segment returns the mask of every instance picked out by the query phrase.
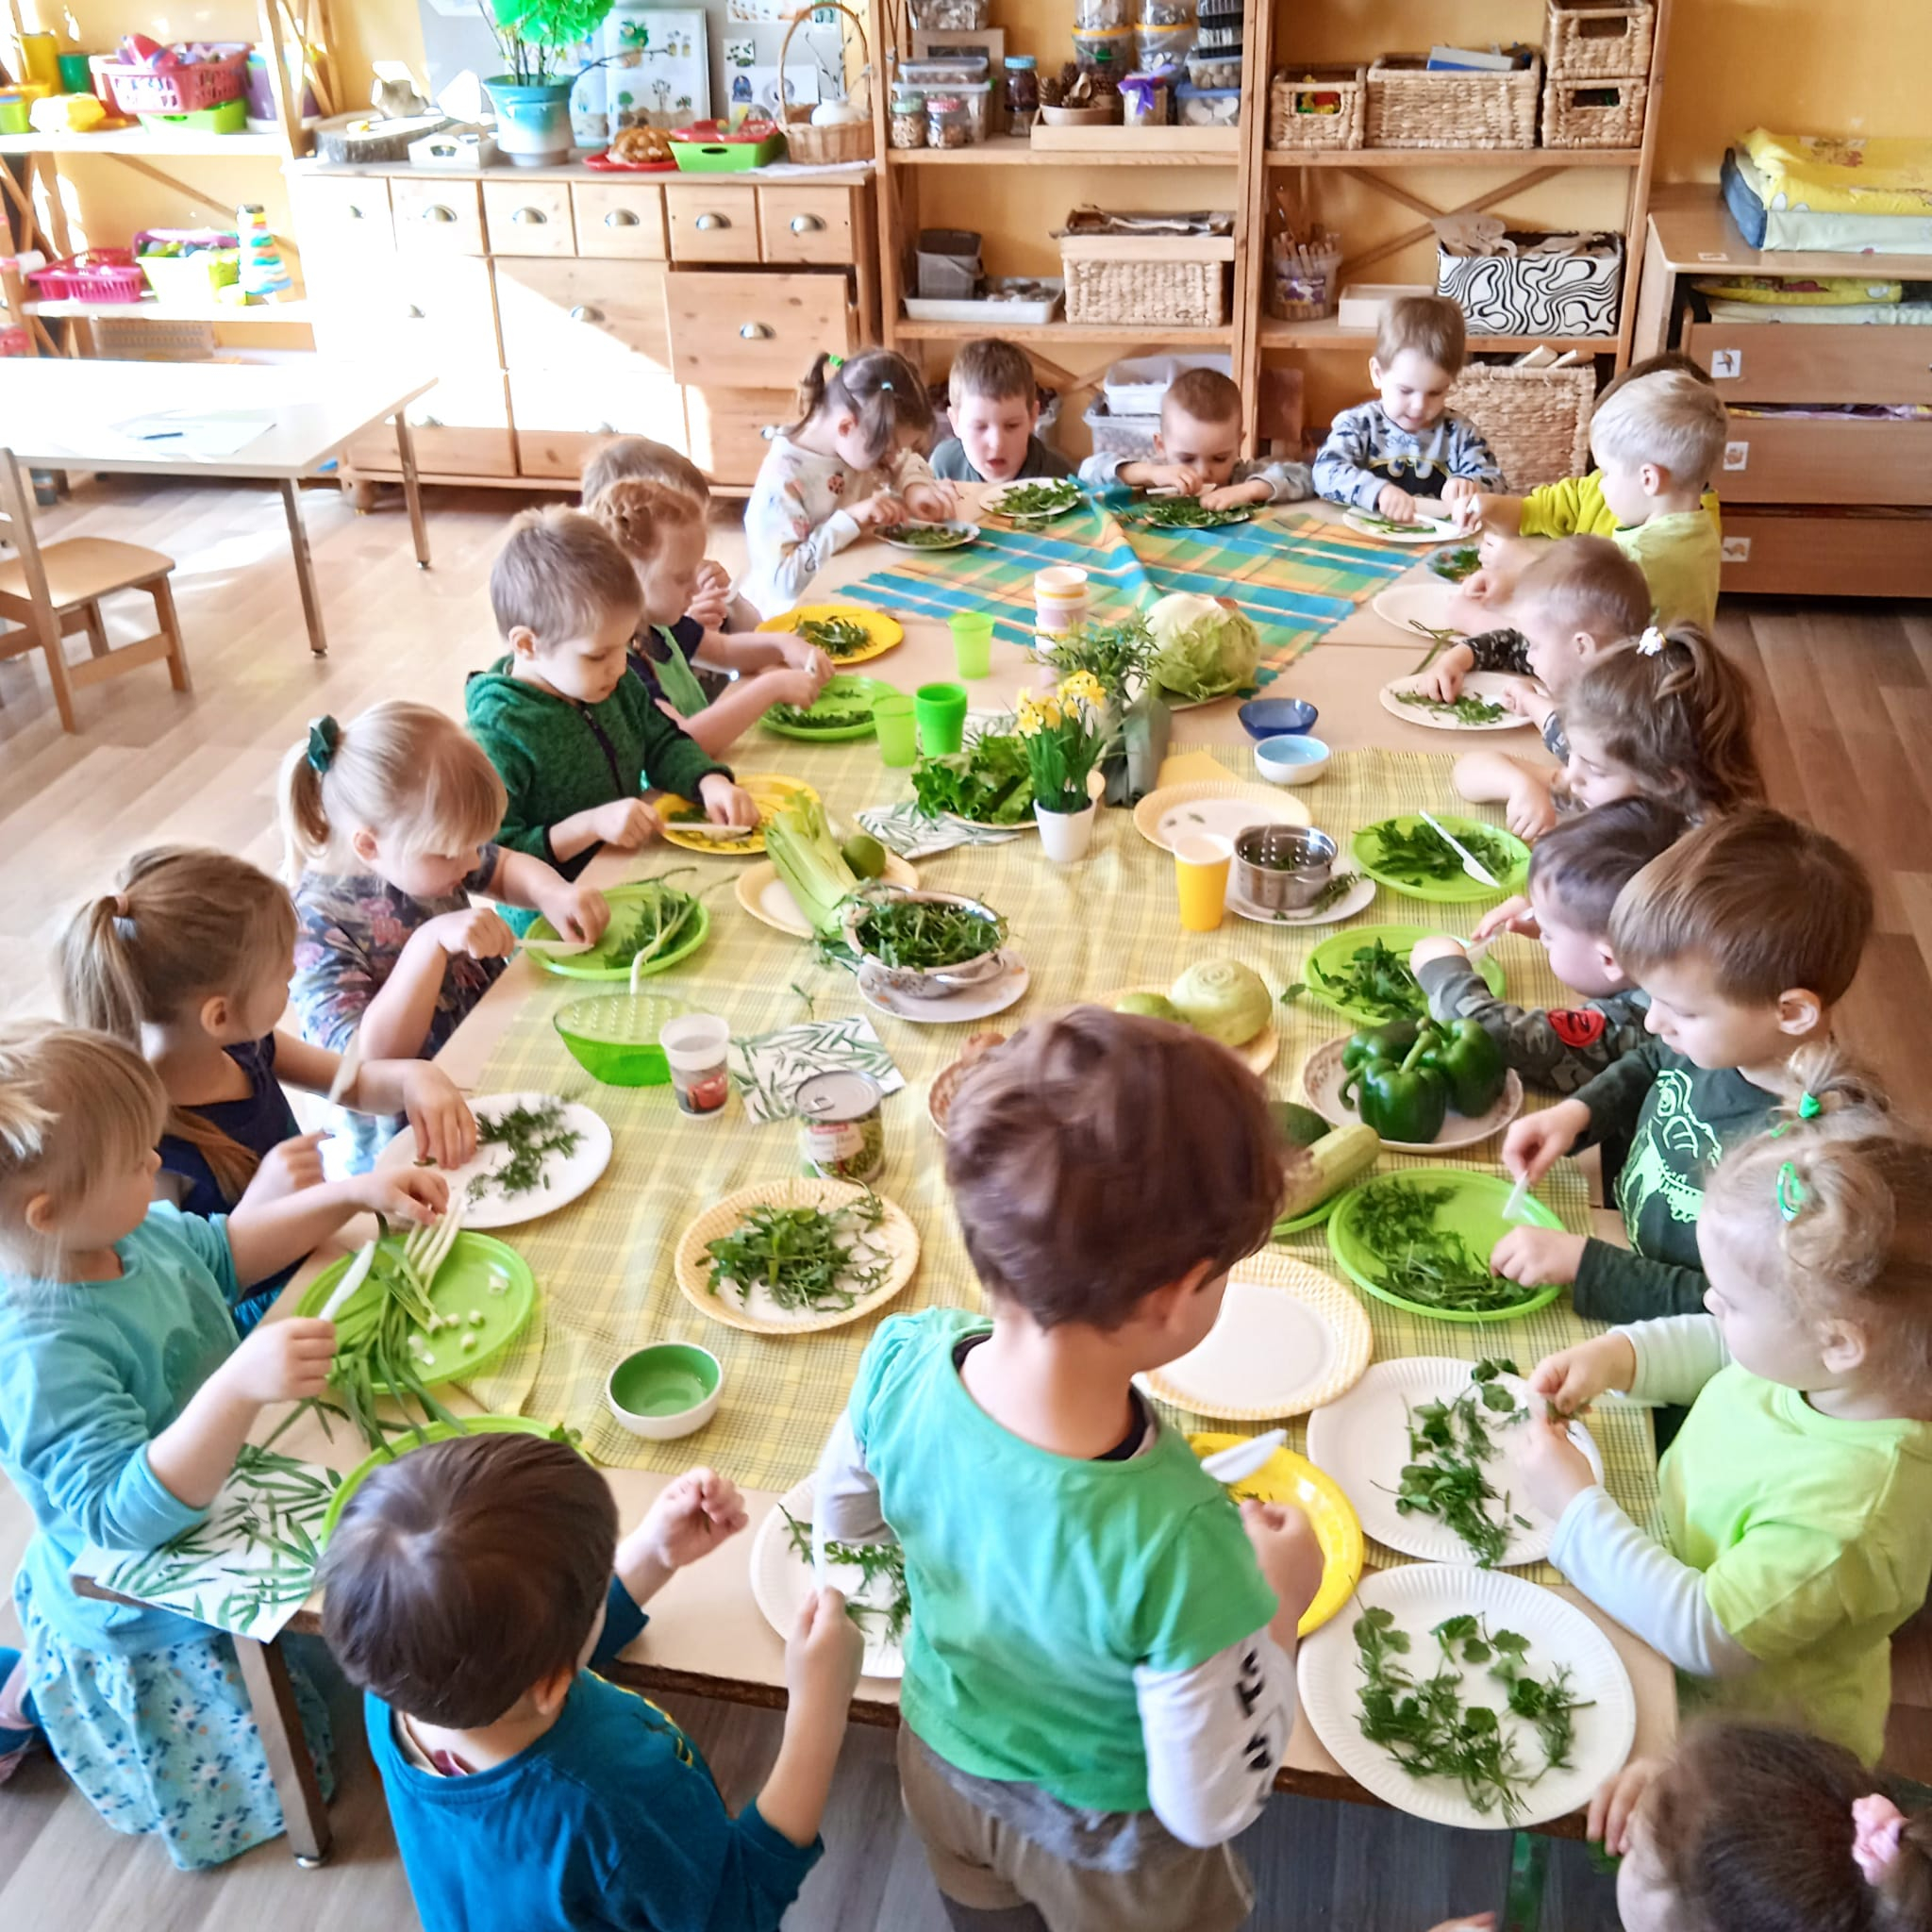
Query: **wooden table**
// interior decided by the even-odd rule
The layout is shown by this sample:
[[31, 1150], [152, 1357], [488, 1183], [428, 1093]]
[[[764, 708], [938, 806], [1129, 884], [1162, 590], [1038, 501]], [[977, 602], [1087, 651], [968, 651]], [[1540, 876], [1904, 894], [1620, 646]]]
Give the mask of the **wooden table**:
[[[608, 1674], [645, 1690], [687, 1692], [774, 1708], [785, 1704], [783, 1644], [756, 1606], [749, 1580], [750, 1553], [758, 1525], [778, 1503], [774, 1491], [750, 1490], [748, 1531], [676, 1578], [652, 1605], [650, 1625]], [[1336, 749], [1380, 746], [1441, 754], [1465, 741], [1397, 719], [1376, 701], [1380, 685], [1419, 662], [1424, 646], [1415, 636], [1387, 624], [1364, 605], [1280, 680], [1277, 693], [1306, 696], [1322, 710], [1316, 733]], [[1557, 1591], [1607, 1632], [1630, 1674], [1639, 1708], [1635, 1756], [1667, 1751], [1675, 1732], [1674, 1674], [1665, 1660], [1572, 1590]], [[544, 977], [521, 953], [438, 1058], [454, 1081], [474, 1089], [519, 1004]], [[285, 1740], [271, 1746], [271, 1762], [287, 1770], [278, 1783], [298, 1863], [316, 1862], [327, 1853], [328, 1824], [304, 1753]], [[1378, 1803], [1341, 1770], [1300, 1713], [1275, 1788], [1292, 1793], [1361, 1803]], [[909, 621], [907, 642], [891, 662], [893, 680], [903, 686], [956, 675], [950, 637], [941, 624]], [[307, 1417], [280, 1440], [284, 1452], [345, 1470], [360, 1460], [364, 1450], [340, 1429], [333, 1442]], [[969, 687], [974, 707], [1008, 705], [1031, 668], [1015, 646], [994, 642], [992, 676]], [[606, 1473], [626, 1527], [641, 1516], [670, 1477], [644, 1471], [610, 1467]], [[1181, 724], [1188, 741], [1242, 742], [1244, 738], [1232, 702], [1188, 712]], [[897, 1683], [865, 1678], [852, 1705], [855, 1720], [885, 1725], [897, 1722]], [[877, 548], [862, 543], [841, 554], [812, 587], [815, 599], [879, 567]], [[272, 1711], [286, 1707], [287, 1691], [271, 1660], [249, 1667], [259, 1711], [266, 1691]], [[278, 1307], [289, 1307], [321, 1266], [363, 1237], [353, 1228], [296, 1277]], [[586, 876], [614, 882], [635, 865], [634, 858], [601, 854]], [[291, 1628], [319, 1631], [319, 1598], [311, 1598]], [[1581, 1837], [1580, 1815], [1542, 1827], [1551, 1836]], [[1604, 1215], [1597, 1232], [1621, 1241], [1621, 1223]]]
[[[375, 366], [318, 358], [285, 366], [13, 358], [0, 360], [0, 441], [26, 467], [174, 476], [202, 475], [275, 481], [280, 488], [310, 649], [318, 658], [327, 653], [322, 613], [297, 487], [299, 479], [320, 474], [355, 436], [392, 417], [417, 563], [429, 568], [429, 548], [406, 406], [436, 384], [434, 374], [400, 375]], [[171, 439], [141, 449], [113, 425], [162, 410], [261, 411], [274, 418], [261, 432], [231, 453], [201, 455]]]

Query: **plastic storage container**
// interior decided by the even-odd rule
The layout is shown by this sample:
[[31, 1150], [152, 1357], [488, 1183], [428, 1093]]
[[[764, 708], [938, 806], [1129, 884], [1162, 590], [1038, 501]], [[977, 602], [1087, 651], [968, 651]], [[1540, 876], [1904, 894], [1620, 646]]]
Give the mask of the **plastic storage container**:
[[1119, 29], [1130, 26], [1134, 17], [1134, 0], [1074, 0], [1074, 27], [1083, 30]]
[[1319, 252], [1305, 250], [1291, 253], [1271, 243], [1263, 283], [1263, 297], [1267, 314], [1277, 320], [1305, 321], [1324, 319], [1337, 313], [1341, 291], [1339, 277], [1342, 257], [1339, 236], [1324, 236], [1329, 246]]
[[[917, 286], [920, 297], [925, 300], [971, 300], [976, 295], [982, 275], [982, 236], [975, 231], [921, 229], [916, 245]], [[939, 102], [928, 100], [928, 111]]]
[[1196, 30], [1192, 20], [1183, 24], [1136, 26], [1134, 38], [1139, 71], [1153, 73], [1164, 70], [1176, 75], [1182, 70], [1187, 56], [1193, 48]]
[[941, 91], [949, 92], [960, 86], [986, 83], [990, 77], [990, 58], [985, 53], [963, 54], [904, 60], [899, 63], [896, 84], [908, 89], [917, 89], [929, 93]]
[[1158, 413], [1140, 416], [1115, 415], [1102, 399], [1096, 398], [1082, 416], [1091, 432], [1093, 452], [1116, 455], [1127, 460], [1145, 460], [1155, 457], [1155, 442], [1161, 424]]
[[896, 90], [891, 96], [888, 131], [889, 144], [895, 149], [924, 148], [927, 138], [926, 101], [923, 92], [910, 90]]
[[1197, 15], [1197, 0], [1138, 0], [1136, 18], [1138, 25], [1153, 27], [1192, 26]]
[[1239, 125], [1241, 108], [1241, 92], [1240, 88], [1203, 89], [1183, 81], [1175, 88], [1176, 118], [1179, 125], [1197, 127], [1232, 127]]
[[974, 144], [975, 139], [971, 112], [958, 95], [950, 93], [930, 93], [926, 98], [927, 130], [927, 146], [936, 149], [955, 149]]
[[1231, 377], [1233, 366], [1230, 356], [1208, 354], [1125, 358], [1110, 366], [1103, 381], [1101, 398], [1109, 413], [1116, 417], [1158, 417], [1168, 387], [1180, 374], [1194, 368], [1209, 368]]
[[987, 28], [990, 12], [990, 0], [911, 0], [911, 10], [915, 25], [924, 32], [977, 32]]
[[1204, 50], [1198, 47], [1187, 57], [1186, 65], [1189, 84], [1205, 89], [1227, 88], [1240, 89], [1242, 76], [1242, 57], [1239, 49], [1231, 51]]
[[1072, 36], [1075, 60], [1080, 67], [1091, 69], [1106, 63], [1116, 78], [1134, 67], [1135, 35], [1131, 28], [1122, 26], [1117, 28], [1075, 29]]

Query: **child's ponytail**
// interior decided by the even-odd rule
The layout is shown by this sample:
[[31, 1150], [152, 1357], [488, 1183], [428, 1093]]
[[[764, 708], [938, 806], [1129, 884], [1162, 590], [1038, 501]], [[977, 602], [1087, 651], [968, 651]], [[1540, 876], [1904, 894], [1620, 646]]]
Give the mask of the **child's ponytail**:
[[311, 722], [308, 742], [293, 747], [284, 760], [279, 781], [279, 813], [283, 834], [285, 876], [291, 887], [296, 881], [304, 864], [326, 852], [332, 841], [332, 829], [323, 792], [324, 774], [341, 738], [335, 719], [325, 716]]
[[863, 350], [844, 360], [821, 353], [800, 386], [797, 397], [800, 418], [784, 432], [794, 436], [819, 415], [832, 410], [850, 411], [869, 467], [882, 463], [902, 440], [924, 439], [933, 428], [932, 405], [922, 375], [910, 361], [895, 352], [878, 348]]
[[705, 515], [698, 504], [687, 492], [649, 479], [622, 479], [606, 487], [587, 508], [633, 561], [649, 562], [663, 549], [667, 533], [704, 527]]

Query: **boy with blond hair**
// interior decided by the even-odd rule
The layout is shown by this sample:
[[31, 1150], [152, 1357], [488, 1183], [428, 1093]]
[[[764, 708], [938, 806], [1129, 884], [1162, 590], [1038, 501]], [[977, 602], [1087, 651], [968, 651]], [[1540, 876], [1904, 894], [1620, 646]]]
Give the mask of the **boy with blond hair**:
[[1337, 414], [1313, 468], [1314, 488], [1324, 499], [1403, 523], [1415, 521], [1417, 497], [1439, 496], [1445, 504], [1503, 485], [1501, 470], [1475, 425], [1446, 410], [1446, 396], [1466, 359], [1466, 332], [1461, 309], [1444, 297], [1422, 296], [1400, 299], [1384, 309], [1369, 371], [1378, 398]]
[[1040, 391], [1032, 365], [1019, 346], [997, 338], [980, 338], [962, 343], [952, 364], [948, 379], [948, 404], [954, 435], [939, 444], [930, 460], [934, 475], [948, 481], [998, 483], [1066, 477], [1074, 466], [1058, 452], [1044, 444], [1036, 433], [1041, 416]]
[[1305, 499], [1312, 492], [1307, 466], [1275, 458], [1241, 458], [1243, 404], [1240, 389], [1228, 375], [1208, 368], [1183, 371], [1166, 390], [1155, 440], [1156, 461], [1124, 458], [1118, 452], [1096, 452], [1079, 466], [1079, 481], [1095, 489], [1117, 483], [1195, 498], [1208, 509]]

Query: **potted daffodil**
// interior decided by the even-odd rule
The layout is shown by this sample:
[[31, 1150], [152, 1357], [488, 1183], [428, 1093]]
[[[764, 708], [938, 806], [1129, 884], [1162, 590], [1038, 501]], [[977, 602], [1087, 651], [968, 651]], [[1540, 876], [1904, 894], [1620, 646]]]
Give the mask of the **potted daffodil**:
[[1091, 672], [1078, 671], [1066, 677], [1050, 692], [1023, 692], [1018, 699], [1018, 729], [1026, 748], [1036, 817], [1046, 857], [1063, 864], [1088, 856], [1098, 808], [1088, 781], [1107, 752], [1111, 736], [1107, 691]]
[[1151, 674], [1158, 646], [1145, 618], [1138, 613], [1113, 625], [1090, 621], [1067, 633], [1036, 639], [1035, 650], [1040, 661], [1061, 678], [1085, 674], [1102, 690], [1109, 740], [1101, 765], [1107, 780], [1106, 802], [1116, 806], [1133, 804], [1155, 788], [1171, 737], [1171, 713]]

